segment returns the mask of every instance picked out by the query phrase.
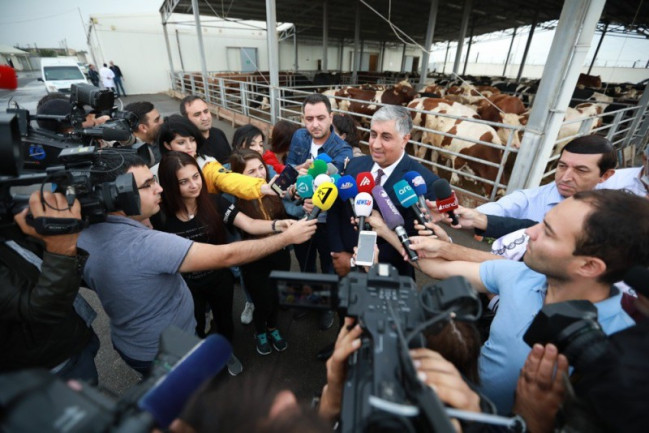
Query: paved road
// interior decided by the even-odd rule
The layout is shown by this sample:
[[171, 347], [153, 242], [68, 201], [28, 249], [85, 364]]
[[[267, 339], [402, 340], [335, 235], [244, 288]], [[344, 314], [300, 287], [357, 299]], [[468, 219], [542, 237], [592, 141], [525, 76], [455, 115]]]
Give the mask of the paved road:
[[[275, 353], [263, 357], [257, 354], [254, 346], [252, 325], [245, 326], [240, 324], [239, 317], [245, 301], [242, 292], [238, 286], [235, 290], [234, 310], [235, 324], [235, 352], [244, 365], [244, 375], [257, 374], [269, 377], [279, 386], [293, 390], [301, 401], [310, 401], [312, 396], [319, 393], [326, 380], [324, 363], [316, 360], [316, 354], [321, 347], [334, 340], [337, 332], [337, 324], [327, 331], [319, 331], [317, 324], [317, 315], [311, 313], [299, 320], [294, 319], [292, 311], [280, 311], [279, 327], [283, 332], [289, 344], [288, 350], [282, 353]], [[109, 321], [94, 293], [83, 288], [81, 292], [100, 314], [93, 325], [101, 341], [101, 348], [96, 360], [100, 376], [100, 386], [109, 393], [119, 396], [139, 380], [138, 375], [122, 361], [112, 347], [110, 340]], [[37, 102], [45, 93], [44, 87], [32, 77], [24, 77], [23, 86], [16, 91], [0, 93], [0, 108], [11, 97], [22, 106], [34, 110]], [[178, 101], [163, 94], [129, 96], [118, 101], [119, 106], [140, 100], [152, 101], [163, 116], [178, 112]], [[455, 242], [466, 245], [473, 245], [484, 249], [486, 245], [477, 243], [469, 235], [451, 230]], [[235, 129], [228, 123], [214, 120], [213, 125], [222, 129], [230, 139]], [[432, 281], [424, 275], [418, 274], [417, 279], [419, 287]], [[223, 380], [238, 380], [238, 377], [231, 378], [224, 373]], [[297, 262], [293, 259], [292, 270], [298, 270]]]

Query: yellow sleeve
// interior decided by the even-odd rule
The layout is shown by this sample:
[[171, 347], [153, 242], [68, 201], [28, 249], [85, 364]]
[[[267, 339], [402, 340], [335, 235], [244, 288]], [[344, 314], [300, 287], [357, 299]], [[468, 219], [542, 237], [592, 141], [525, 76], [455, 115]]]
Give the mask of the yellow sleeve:
[[265, 180], [251, 177], [232, 172], [224, 167], [217, 161], [213, 161], [206, 164], [202, 169], [207, 185], [209, 193], [213, 193], [224, 192], [246, 200], [256, 199], [261, 197], [261, 185], [265, 183]]

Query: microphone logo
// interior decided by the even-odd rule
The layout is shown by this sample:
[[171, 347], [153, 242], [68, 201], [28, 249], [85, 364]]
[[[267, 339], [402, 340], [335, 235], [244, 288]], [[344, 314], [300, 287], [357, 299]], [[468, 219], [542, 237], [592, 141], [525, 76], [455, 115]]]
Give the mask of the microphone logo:
[[327, 201], [328, 197], [330, 196], [332, 192], [335, 188], [320, 185], [322, 186], [316, 190], [317, 197], [319, 201], [323, 203]]
[[365, 199], [357, 199], [355, 203], [355, 205], [360, 206], [367, 205], [365, 206], [370, 206], [373, 204], [372, 201], [373, 200]]
[[411, 181], [412, 185], [415, 187], [426, 184], [422, 176], [415, 176]]
[[360, 181], [360, 186], [366, 186], [370, 185], [370, 179], [366, 177], [365, 176], [361, 182]]
[[353, 184], [350, 182], [346, 182], [341, 185], [340, 184], [340, 189], [349, 189], [353, 187]]

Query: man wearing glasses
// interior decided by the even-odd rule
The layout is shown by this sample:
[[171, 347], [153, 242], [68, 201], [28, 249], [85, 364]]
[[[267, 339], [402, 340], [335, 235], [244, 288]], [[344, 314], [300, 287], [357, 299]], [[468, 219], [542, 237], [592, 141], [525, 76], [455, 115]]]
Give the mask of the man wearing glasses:
[[96, 292], [111, 321], [111, 337], [114, 347], [127, 364], [140, 373], [146, 375], [158, 350], [160, 333], [171, 325], [193, 334], [195, 327], [192, 296], [180, 273], [193, 272], [234, 266], [256, 260], [289, 245], [305, 242], [315, 231], [315, 221], [298, 221], [284, 232], [258, 240], [245, 241], [222, 245], [203, 244], [171, 234], [148, 229], [143, 223], [160, 210], [162, 188], [142, 159], [131, 153], [120, 152], [112, 155], [102, 155], [103, 171], [93, 173], [95, 182], [112, 181], [120, 174], [133, 173], [140, 198], [140, 215], [127, 216], [121, 211], [109, 213], [105, 222], [92, 225], [81, 233], [77, 245], [90, 253], [83, 275], [89, 287]]

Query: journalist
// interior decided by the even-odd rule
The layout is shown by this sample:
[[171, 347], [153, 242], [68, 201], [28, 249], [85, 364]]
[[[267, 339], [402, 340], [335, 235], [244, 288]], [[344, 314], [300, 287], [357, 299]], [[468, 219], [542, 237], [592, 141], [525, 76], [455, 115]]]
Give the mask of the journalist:
[[[81, 279], [80, 275], [88, 254], [76, 246], [79, 233], [60, 235], [40, 235], [26, 221], [28, 210], [26, 209], [14, 217], [20, 229], [14, 226], [2, 229], [2, 241], [0, 245], [0, 371], [4, 372], [27, 368], [42, 367], [47, 368], [62, 378], [83, 380], [96, 385], [98, 377], [94, 359], [99, 347], [99, 340], [90, 326], [95, 314], [93, 310], [78, 293]], [[62, 194], [32, 192], [29, 202], [29, 210], [34, 217], [81, 219], [79, 202], [75, 200], [71, 208]]]
[[647, 266], [649, 262], [649, 248], [645, 240], [649, 237], [649, 202], [642, 198], [618, 190], [581, 191], [550, 210], [541, 223], [526, 230], [530, 238], [524, 258], [524, 263], [504, 260], [482, 262], [450, 261], [425, 258], [430, 239], [419, 237], [411, 238], [414, 244], [412, 248], [420, 253], [420, 265], [423, 271], [435, 278], [446, 278], [452, 275], [464, 275], [478, 291], [487, 291], [500, 295], [500, 305], [490, 329], [490, 336], [482, 348], [480, 359], [480, 376], [483, 382], [481, 390], [496, 403], [500, 413], [506, 414], [511, 411], [518, 373], [530, 350], [522, 338], [534, 315], [546, 304], [570, 300], [588, 300], [595, 304], [598, 311], [598, 320], [607, 335], [633, 325], [632, 319], [622, 311], [620, 291], [612, 285], [621, 279], [628, 269], [635, 265]]
[[106, 221], [91, 226], [79, 236], [79, 245], [91, 254], [84, 270], [84, 278], [90, 288], [96, 291], [103, 306], [111, 320], [111, 334], [113, 345], [127, 364], [140, 373], [147, 374], [158, 349], [160, 333], [171, 324], [187, 332], [193, 332], [196, 326], [192, 296], [180, 273], [224, 268], [254, 261], [291, 244], [304, 242], [312, 236], [315, 230], [315, 221], [298, 221], [282, 233], [259, 240], [252, 240], [222, 245], [203, 244], [171, 234], [149, 229], [142, 223], [160, 210], [162, 188], [142, 159], [130, 153], [98, 155], [103, 170], [93, 172], [94, 180], [99, 182], [112, 181], [120, 174], [133, 173], [141, 203], [141, 214], [127, 217], [123, 211], [111, 212]]

